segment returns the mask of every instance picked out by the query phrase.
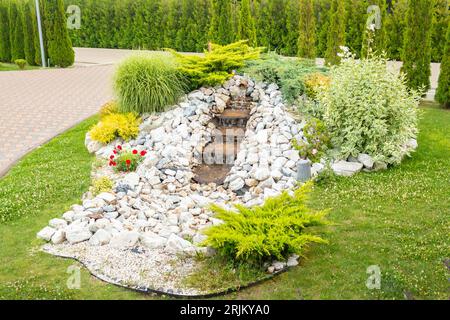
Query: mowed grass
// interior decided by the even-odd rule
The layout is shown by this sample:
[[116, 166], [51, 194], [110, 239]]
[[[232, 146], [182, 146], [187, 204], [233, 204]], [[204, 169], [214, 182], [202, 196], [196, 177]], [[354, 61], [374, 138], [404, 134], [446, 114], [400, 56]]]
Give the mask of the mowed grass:
[[[329, 218], [335, 225], [327, 229], [325, 235], [331, 244], [312, 246], [299, 266], [263, 284], [223, 297], [235, 299], [449, 299], [449, 275], [445, 260], [450, 258], [450, 135], [450, 112], [428, 106], [424, 110], [420, 124], [419, 150], [400, 166], [384, 172], [360, 175], [350, 178], [334, 178], [316, 185], [310, 205], [320, 208], [332, 208]], [[8, 298], [17, 299], [147, 299], [153, 296], [140, 294], [106, 284], [90, 276], [86, 270], [81, 269], [81, 290], [69, 290], [66, 285], [69, 275], [66, 268], [77, 263], [38, 252], [41, 242], [34, 236], [51, 218], [58, 217], [74, 203], [79, 203], [81, 195], [89, 187], [92, 158], [84, 148], [84, 134], [96, 120], [90, 119], [64, 134], [27, 156], [0, 181], [0, 299]], [[377, 265], [382, 271], [381, 290], [369, 290], [366, 286], [368, 266]]]
[[[21, 70], [16, 64], [8, 63], [0, 63], [0, 71], [21, 71]], [[24, 70], [33, 70], [38, 69], [41, 67], [35, 66], [31, 66], [27, 65]]]

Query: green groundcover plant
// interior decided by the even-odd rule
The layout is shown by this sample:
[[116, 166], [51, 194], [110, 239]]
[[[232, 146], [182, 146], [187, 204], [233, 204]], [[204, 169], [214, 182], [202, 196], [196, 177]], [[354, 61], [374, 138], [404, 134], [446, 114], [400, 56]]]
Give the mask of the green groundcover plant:
[[119, 112], [134, 112], [139, 114], [165, 111], [166, 107], [176, 104], [180, 97], [185, 93], [186, 87], [185, 79], [177, 67], [176, 62], [170, 54], [143, 54], [130, 57], [119, 65], [114, 81], [114, 86], [117, 98]]
[[206, 229], [204, 233], [208, 236], [204, 244], [215, 248], [223, 255], [235, 260], [260, 261], [272, 258], [283, 259], [292, 254], [302, 255], [307, 245], [311, 243], [325, 243], [325, 240], [311, 232], [310, 227], [325, 225], [329, 223], [325, 218], [327, 211], [314, 211], [307, 206], [306, 201], [313, 185], [309, 183], [296, 190], [292, 196], [286, 191], [279, 196], [267, 199], [264, 205], [248, 208], [242, 205], [234, 205], [238, 212], [224, 209], [217, 205], [211, 205], [211, 209], [223, 223]]
[[366, 153], [372, 156], [376, 161], [381, 161], [390, 164], [399, 164], [405, 154], [408, 140], [416, 138], [417, 132], [417, 112], [421, 93], [413, 90], [409, 90], [406, 84], [404, 76], [387, 70], [387, 61], [382, 57], [370, 56], [357, 62], [351, 54], [347, 54], [340, 65], [332, 67], [330, 73], [332, 79], [328, 89], [319, 93], [318, 98], [324, 110], [324, 120], [330, 135], [333, 146], [338, 147], [338, 157], [345, 159], [350, 156], [356, 156], [361, 153]]
[[320, 72], [326, 73], [326, 68], [317, 67], [313, 60], [283, 57], [273, 52], [264, 55], [258, 60], [248, 61], [242, 71], [247, 74], [256, 79], [268, 83], [276, 83], [280, 88], [284, 98], [290, 103], [294, 102], [298, 98], [305, 93], [305, 82], [308, 78], [306, 76]]

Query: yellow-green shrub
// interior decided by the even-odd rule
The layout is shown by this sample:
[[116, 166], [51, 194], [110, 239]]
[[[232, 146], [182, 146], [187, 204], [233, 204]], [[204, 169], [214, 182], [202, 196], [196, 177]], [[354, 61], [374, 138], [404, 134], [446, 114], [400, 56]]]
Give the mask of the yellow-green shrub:
[[205, 51], [204, 56], [181, 54], [169, 49], [175, 56], [179, 66], [178, 69], [189, 80], [191, 89], [196, 89], [205, 85], [212, 86], [223, 83], [231, 77], [233, 71], [242, 68], [247, 60], [254, 60], [259, 58], [262, 48], [254, 48], [249, 46], [246, 40], [242, 40], [225, 46], [215, 44], [211, 44], [211, 51]]
[[329, 86], [331, 81], [331, 78], [321, 73], [314, 73], [306, 76], [304, 80], [305, 90], [305, 92], [309, 98], [315, 99], [317, 98], [317, 94], [322, 90], [326, 90]]
[[108, 115], [113, 114], [118, 112], [118, 106], [116, 102], [115, 101], [111, 101], [109, 102], [108, 102], [102, 106], [99, 113], [101, 119]]
[[134, 114], [130, 113], [122, 114], [115, 113], [104, 116], [101, 121], [90, 130], [90, 135], [93, 140], [106, 144], [114, 140], [115, 138], [120, 137], [127, 141], [137, 136], [139, 132], [139, 124], [141, 123], [141, 119]]
[[103, 192], [109, 192], [112, 190], [113, 186], [113, 182], [109, 177], [105, 176], [99, 178], [92, 181], [92, 185], [90, 189], [90, 190], [94, 196], [95, 196]]
[[260, 261], [273, 258], [282, 259], [294, 253], [302, 255], [307, 245], [314, 242], [319, 243], [326, 242], [322, 238], [307, 231], [310, 227], [324, 225], [328, 223], [325, 217], [327, 211], [314, 211], [307, 206], [306, 201], [312, 185], [308, 183], [295, 191], [292, 197], [286, 191], [277, 197], [267, 199], [264, 205], [248, 208], [242, 205], [234, 205], [238, 212], [226, 210], [215, 204], [211, 206], [211, 210], [216, 213], [216, 217], [225, 223], [205, 229], [205, 233], [208, 237], [203, 244], [217, 249], [219, 253], [229, 258], [239, 260]]

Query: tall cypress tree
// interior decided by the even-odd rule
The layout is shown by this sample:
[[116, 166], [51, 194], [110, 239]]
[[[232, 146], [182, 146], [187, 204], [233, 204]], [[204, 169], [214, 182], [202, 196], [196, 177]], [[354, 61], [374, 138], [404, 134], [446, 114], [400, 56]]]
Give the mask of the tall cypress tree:
[[286, 0], [285, 5], [285, 9], [284, 13], [286, 20], [286, 31], [285, 35], [283, 39], [283, 48], [280, 50], [282, 54], [290, 56], [296, 56], [298, 52], [299, 29], [300, 9], [300, 0]]
[[448, 23], [449, 19], [448, 8], [449, 5], [448, 0], [436, 0], [435, 7], [433, 11], [432, 39], [432, 48], [431, 57], [432, 61], [436, 62], [440, 62], [442, 58], [444, 51], [446, 43], [446, 39], [445, 38], [446, 34], [446, 30]]
[[342, 0], [332, 0], [331, 9], [330, 8], [331, 13], [330, 24], [328, 32], [327, 43], [327, 49], [325, 54], [325, 58], [326, 64], [336, 64], [340, 62], [340, 57], [337, 55], [340, 51], [340, 46], [345, 45], [345, 4]]
[[450, 22], [447, 26], [446, 39], [446, 43], [445, 48], [442, 59], [439, 79], [439, 83], [438, 88], [436, 94], [436, 100], [442, 104], [445, 108], [450, 108]]
[[320, 57], [325, 57], [326, 52], [327, 48], [327, 42], [329, 27], [330, 26], [331, 8], [329, 0], [319, 0], [317, 6], [318, 15], [317, 24], [317, 32], [316, 30], [317, 37], [317, 41], [316, 45], [317, 51], [317, 55]]
[[301, 0], [300, 3], [299, 37], [298, 40], [298, 56], [312, 59], [316, 57], [315, 38], [315, 18], [313, 4], [313, 0]]
[[24, 29], [24, 51], [26, 60], [29, 65], [35, 65], [35, 38], [34, 40], [35, 35], [33, 27], [33, 24], [37, 23], [37, 21], [33, 19], [33, 13], [34, 7], [28, 0], [22, 4], [21, 16]]
[[11, 53], [10, 32], [10, 26], [8, 14], [8, 7], [6, 1], [2, 0], [0, 3], [0, 61], [5, 62], [11, 62]]
[[403, 44], [403, 38], [405, 27], [405, 19], [407, 8], [407, 0], [394, 0], [392, 2], [387, 15], [385, 24], [386, 24], [387, 51], [387, 55], [389, 59], [396, 60], [401, 60]]
[[238, 38], [241, 40], [248, 40], [251, 46], [256, 46], [256, 35], [255, 22], [253, 16], [252, 16], [250, 0], [242, 0], [240, 7], [239, 18]]
[[363, 40], [367, 18], [367, 9], [369, 4], [367, 0], [350, 0], [346, 2], [347, 6], [348, 18], [346, 28], [346, 44], [349, 48], [352, 53], [356, 54], [357, 58], [361, 56]]
[[20, 10], [19, 4], [15, 1], [10, 1], [9, 8], [10, 33], [11, 58], [12, 63], [13, 62], [18, 59], [25, 59], [24, 46], [23, 20], [21, 19]]
[[223, 45], [231, 43], [235, 40], [234, 33], [234, 29], [232, 15], [232, 0], [213, 0], [212, 9], [211, 25], [209, 32], [209, 39], [214, 42]]
[[72, 65], [74, 61], [74, 53], [67, 29], [66, 23], [66, 19], [63, 1], [61, 0], [46, 0], [45, 7], [44, 19], [47, 38], [48, 56], [52, 65], [63, 67], [67, 67]]
[[406, 75], [407, 82], [410, 88], [417, 89], [421, 87], [428, 89], [430, 88], [431, 38], [432, 10], [432, 6], [433, 0], [409, 0], [408, 6], [406, 27], [403, 51], [403, 65], [402, 70]]
[[258, 0], [256, 12], [257, 14], [256, 24], [257, 40], [259, 46], [263, 46], [270, 50], [274, 49], [270, 47], [270, 32], [272, 20], [271, 21], [270, 15], [269, 0]]

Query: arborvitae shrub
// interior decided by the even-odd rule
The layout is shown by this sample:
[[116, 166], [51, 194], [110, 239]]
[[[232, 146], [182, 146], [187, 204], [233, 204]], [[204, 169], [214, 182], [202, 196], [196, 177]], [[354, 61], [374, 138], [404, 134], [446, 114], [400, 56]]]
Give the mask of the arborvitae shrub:
[[299, 27], [298, 50], [298, 56], [306, 58], [312, 59], [316, 57], [316, 51], [315, 44], [316, 40], [315, 35], [316, 28], [315, 24], [315, 20], [314, 9], [312, 0], [300, 0], [300, 14]]
[[0, 0], [0, 61], [7, 62], [11, 62], [11, 53], [10, 32], [10, 27], [8, 13], [8, 3], [4, 0]]
[[446, 37], [446, 44], [442, 60], [441, 67], [441, 71], [439, 79], [439, 83], [436, 95], [436, 100], [442, 104], [445, 108], [450, 108], [450, 23], [447, 28]]
[[10, 29], [10, 33], [11, 61], [13, 62], [18, 59], [25, 59], [24, 46], [23, 20], [21, 19], [19, 3], [12, 0], [9, 4], [9, 13]]
[[339, 63], [340, 59], [338, 55], [341, 46], [345, 45], [345, 3], [341, 0], [331, 0], [332, 2], [330, 13], [330, 23], [328, 31], [327, 40], [327, 48], [325, 54], [325, 59], [327, 64], [335, 64]]

